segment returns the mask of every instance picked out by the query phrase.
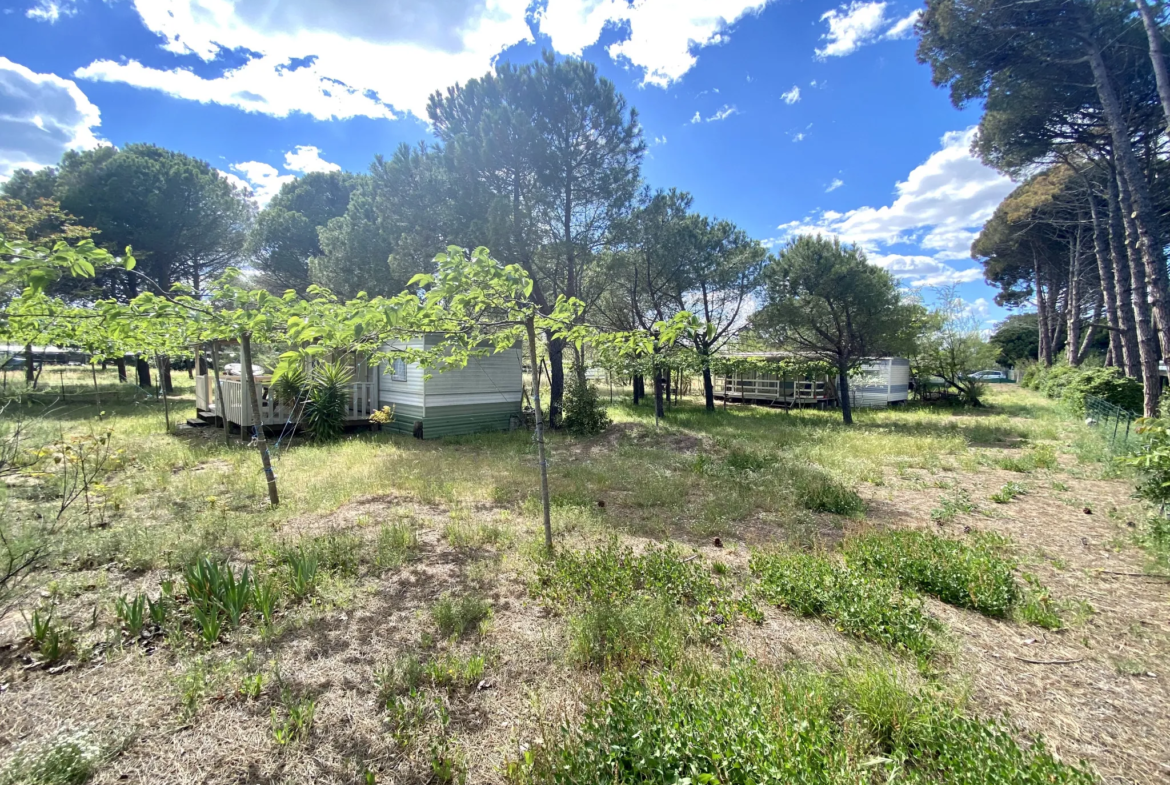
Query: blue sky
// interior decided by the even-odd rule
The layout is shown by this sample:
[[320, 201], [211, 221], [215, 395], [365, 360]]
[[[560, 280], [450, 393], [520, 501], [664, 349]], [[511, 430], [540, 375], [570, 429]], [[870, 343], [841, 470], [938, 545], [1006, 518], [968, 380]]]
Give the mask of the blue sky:
[[364, 170], [376, 153], [389, 153], [401, 142], [432, 138], [423, 119], [427, 94], [488, 71], [495, 58], [529, 62], [546, 49], [592, 60], [638, 110], [649, 147], [643, 174], [649, 185], [689, 190], [699, 211], [730, 220], [775, 246], [796, 232], [827, 232], [862, 245], [872, 259], [926, 294], [947, 281], [989, 322], [1002, 316], [968, 251], [970, 240], [1013, 185], [969, 156], [968, 148], [979, 107], [957, 111], [915, 58], [912, 25], [918, 5], [907, 0], [837, 3], [816, 0], [339, 0], [0, 0], [0, 181], [16, 167], [54, 164], [64, 149], [147, 141], [195, 155], [250, 186], [262, 202], [289, 176], [320, 169]]

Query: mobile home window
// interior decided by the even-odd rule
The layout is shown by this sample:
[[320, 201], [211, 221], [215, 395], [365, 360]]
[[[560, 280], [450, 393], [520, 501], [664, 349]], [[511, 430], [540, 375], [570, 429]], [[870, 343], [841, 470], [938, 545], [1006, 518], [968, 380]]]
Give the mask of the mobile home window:
[[407, 382], [407, 371], [405, 361], [400, 359], [394, 359], [392, 365], [391, 380], [394, 381]]

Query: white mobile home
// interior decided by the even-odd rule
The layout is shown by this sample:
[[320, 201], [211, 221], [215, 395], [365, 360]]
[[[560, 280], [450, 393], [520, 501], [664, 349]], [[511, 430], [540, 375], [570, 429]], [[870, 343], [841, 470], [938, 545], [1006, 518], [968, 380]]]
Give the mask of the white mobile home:
[[[425, 369], [415, 363], [398, 360], [373, 366], [360, 362], [356, 364], [354, 380], [351, 384], [346, 423], [353, 425], [366, 424], [374, 411], [385, 406], [394, 406], [394, 420], [384, 428], [405, 433], [422, 433], [424, 439], [492, 430], [507, 430], [521, 423], [522, 378], [520, 346], [480, 357], [472, 357], [465, 367], [442, 370], [438, 368]], [[236, 426], [255, 419], [245, 412], [243, 381], [240, 376], [226, 373], [227, 364], [217, 380], [222, 391], [223, 405], [218, 405], [217, 381], [207, 363], [199, 363], [202, 372], [196, 377], [196, 406], [199, 419], [209, 422], [226, 422]], [[291, 407], [278, 401], [270, 393], [271, 375], [258, 373], [255, 377], [257, 401], [254, 410], [260, 413], [259, 421], [266, 427], [279, 428], [300, 419]], [[441, 341], [440, 336], [424, 336], [392, 348], [421, 350], [433, 348]]]
[[909, 360], [905, 358], [889, 357], [865, 360], [850, 377], [850, 401], [853, 408], [885, 407], [891, 404], [906, 403], [909, 395], [910, 369]]

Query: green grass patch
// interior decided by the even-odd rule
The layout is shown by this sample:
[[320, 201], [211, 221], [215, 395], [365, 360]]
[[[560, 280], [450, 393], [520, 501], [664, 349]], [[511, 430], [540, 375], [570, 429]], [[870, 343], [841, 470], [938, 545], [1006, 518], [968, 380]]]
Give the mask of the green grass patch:
[[1027, 493], [1027, 488], [1020, 483], [1014, 482], [1009, 482], [1004, 484], [1001, 488], [989, 497], [992, 501], [998, 504], [1006, 504], [1018, 497]]
[[964, 489], [958, 489], [953, 494], [940, 498], [939, 506], [931, 510], [930, 516], [932, 521], [943, 523], [954, 520], [958, 514], [964, 514], [976, 512], [979, 508], [970, 498], [969, 494]]
[[1005, 556], [1002, 539], [986, 535], [974, 535], [962, 541], [916, 530], [898, 530], [867, 534], [847, 541], [844, 548], [846, 562], [849, 566], [862, 571], [870, 571], [897, 581], [904, 587], [934, 596], [949, 604], [974, 610], [992, 617], [1006, 618], [1021, 596], [1014, 577], [1015, 561]]
[[905, 651], [921, 657], [931, 657], [938, 647], [933, 633], [940, 626], [925, 613], [921, 600], [898, 586], [893, 580], [838, 564], [826, 555], [780, 551], [752, 554], [750, 567], [759, 578], [759, 593], [763, 597], [802, 616], [825, 618], [842, 632], [897, 650]]
[[492, 616], [492, 609], [489, 601], [479, 596], [468, 594], [457, 597], [444, 593], [431, 609], [431, 616], [443, 637], [461, 637], [468, 632], [477, 629]]
[[566, 785], [582, 783], [642, 783], [646, 785], [792, 783], [827, 785], [848, 782], [966, 783], [1011, 783], [1015, 785], [1087, 785], [1096, 781], [1088, 771], [1058, 762], [1039, 739], [1026, 747], [1016, 743], [1009, 726], [964, 717], [956, 704], [929, 693], [910, 692], [892, 677], [855, 684], [801, 670], [776, 671], [738, 660], [728, 667], [686, 666], [660, 676], [629, 672], [607, 679], [605, 693], [587, 706], [581, 721], [565, 722], [545, 737], [545, 744], [529, 749], [506, 767], [508, 779], [517, 785]]
[[570, 659], [579, 666], [604, 668], [639, 663], [670, 664], [681, 655], [688, 641], [690, 625], [678, 606], [663, 598], [638, 597], [623, 604], [600, 602], [592, 603], [570, 616], [568, 622]]
[[1022, 473], [1027, 473], [1039, 469], [1055, 469], [1058, 464], [1055, 447], [1048, 445], [1036, 445], [1026, 452], [1018, 455], [1012, 455], [999, 458], [994, 464], [1004, 470]]

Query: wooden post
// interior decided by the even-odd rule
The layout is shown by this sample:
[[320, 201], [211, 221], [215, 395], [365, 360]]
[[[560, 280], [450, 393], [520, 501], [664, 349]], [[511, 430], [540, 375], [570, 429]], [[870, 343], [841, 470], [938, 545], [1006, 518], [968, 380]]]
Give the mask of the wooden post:
[[[259, 411], [249, 418], [255, 424], [262, 462], [268, 489], [268, 493], [271, 505], [275, 507], [279, 505], [279, 496], [275, 477], [272, 467], [267, 443]], [[243, 377], [245, 381], [246, 395], [251, 401], [248, 407], [249, 411], [255, 411], [257, 399], [255, 382], [253, 373], [249, 332], [243, 332], [241, 336], [241, 357]]]
[[96, 373], [96, 366], [93, 362], [91, 357], [91, 371], [95, 396], [95, 405], [100, 407], [101, 404]]
[[64, 380], [64, 369], [58, 371], [59, 377], [59, 386], [60, 392], [63, 398], [65, 395]]
[[538, 450], [538, 460], [540, 469], [543, 523], [546, 551], [550, 556], [553, 551], [550, 512], [550, 501], [542, 413], [539, 390], [539, 372], [540, 368], [537, 364], [535, 322], [533, 315], [529, 315], [526, 322], [529, 346], [529, 358], [534, 370], [533, 401], [535, 418], [535, 438]]
[[164, 413], [167, 431], [169, 434], [171, 428], [169, 416], [169, 400], [167, 394], [166, 386], [162, 371], [162, 366], [160, 357], [156, 353], [156, 368], [158, 371], [160, 386], [160, 391], [164, 406]]
[[225, 434], [225, 444], [230, 443], [230, 426], [227, 418], [223, 400], [222, 385], [220, 379], [220, 367], [216, 341], [212, 341], [211, 346], [213, 369], [216, 387], [216, 414], [223, 422], [223, 426]]

